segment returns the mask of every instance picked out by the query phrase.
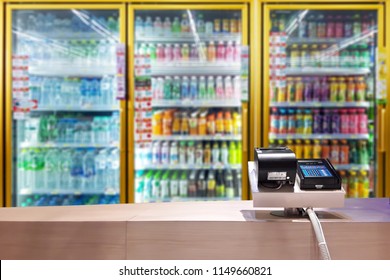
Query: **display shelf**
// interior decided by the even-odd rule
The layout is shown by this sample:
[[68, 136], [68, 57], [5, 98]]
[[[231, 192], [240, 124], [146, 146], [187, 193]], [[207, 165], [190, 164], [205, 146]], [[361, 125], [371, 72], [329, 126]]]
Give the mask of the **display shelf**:
[[372, 71], [368, 68], [355, 68], [349, 67], [351, 68], [339, 67], [320, 68], [314, 67], [303, 67], [299, 68], [286, 68], [285, 73], [286, 75], [291, 76], [303, 76], [301, 75], [310, 76], [326, 76], [330, 75], [339, 76], [346, 76], [365, 75], [370, 73]]
[[241, 140], [241, 135], [170, 135], [164, 136], [166, 135], [153, 135], [152, 137], [153, 141], [192, 141], [190, 140], [199, 141], [236, 141]]
[[366, 170], [366, 171], [370, 169], [370, 166], [367, 164], [334, 164], [335, 169], [340, 170]]
[[228, 64], [224, 62], [218, 63], [217, 61], [216, 63], [197, 61], [188, 61], [186, 62], [164, 63], [160, 63], [152, 64], [151, 69], [151, 75], [157, 76], [176, 75], [205, 75], [203, 76], [212, 75], [240, 75], [241, 71], [241, 68], [239, 63]]
[[357, 108], [368, 108], [370, 107], [370, 103], [365, 101], [366, 102], [329, 102], [331, 101], [325, 102], [309, 102], [304, 101], [300, 102], [272, 102], [270, 103], [270, 107], [292, 108], [301, 108], [299, 107], [311, 108], [315, 107], [316, 108], [346, 108], [350, 107]]
[[365, 140], [369, 139], [369, 134], [281, 134], [269, 133], [269, 138], [272, 139], [278, 140], [280, 139], [285, 140], [306, 139], [311, 140], [332, 139], [337, 139], [358, 140]]
[[31, 112], [47, 112], [56, 111], [77, 112], [100, 112], [105, 111], [107, 112], [118, 111], [120, 110], [119, 106], [100, 106], [96, 105], [88, 106], [74, 106], [68, 105], [70, 106], [47, 107], [39, 107], [36, 109], [32, 109]]
[[92, 64], [90, 65], [70, 63], [51, 63], [50, 62], [40, 65], [33, 65], [29, 66], [29, 73], [30, 75], [54, 77], [102, 77], [106, 75], [116, 75], [116, 68], [115, 64], [105, 65], [96, 65]]
[[24, 37], [28, 36], [30, 38], [32, 37], [38, 40], [41, 40], [50, 45], [51, 40], [102, 40], [109, 41], [113, 43], [119, 42], [119, 35], [115, 33], [108, 33], [103, 35], [97, 32], [91, 32], [89, 31], [83, 32], [79, 30], [63, 30], [65, 31], [47, 32], [39, 32], [29, 31], [27, 36], [26, 31], [16, 31], [14, 32], [17, 36]]
[[215, 164], [164, 164], [166, 165], [159, 164], [139, 165], [138, 167], [136, 164], [136, 170], [201, 170], [206, 169], [211, 170], [232, 169], [240, 169], [242, 168], [241, 164], [226, 164], [219, 163]]
[[334, 44], [338, 44], [347, 39], [345, 38], [307, 38], [289, 37], [287, 40], [287, 44], [327, 44], [329, 45]]
[[[224, 197], [201, 197], [195, 196], [197, 197], [176, 197], [161, 199], [152, 199], [147, 202], [152, 202], [150, 203], [158, 202], [183, 202], [202, 201], [238, 201], [242, 199], [239, 197], [230, 197], [232, 198]], [[143, 203], [145, 202], [136, 201], [136, 203]]]
[[70, 190], [58, 189], [50, 190], [46, 189], [38, 190], [33, 190], [28, 188], [24, 188], [19, 190], [19, 196], [30, 195], [117, 195], [119, 194], [119, 190], [110, 189], [104, 190], [98, 191], [100, 190]]
[[224, 41], [224, 42], [228, 41], [241, 42], [241, 36], [239, 33], [233, 34], [210, 34], [188, 33], [171, 33], [169, 34], [159, 35], [155, 35], [151, 36], [143, 34], [144, 35], [136, 35], [136, 42], [145, 42], [168, 43], [195, 43], [200, 41], [204, 42], [211, 41]]
[[102, 144], [82, 143], [57, 143], [51, 142], [43, 143], [35, 142], [37, 143], [29, 142], [23, 142], [20, 144], [20, 148], [112, 148], [119, 147], [119, 143], [116, 142], [112, 143]]
[[227, 107], [225, 108], [232, 107], [241, 107], [241, 103], [239, 99], [223, 100], [225, 99], [217, 100], [191, 100], [187, 99], [189, 100], [153, 100], [152, 102], [152, 106], [155, 107], [166, 108], [175, 107], [179, 108], [194, 107], [203, 107], [207, 108], [214, 107], [221, 107], [219, 108]]

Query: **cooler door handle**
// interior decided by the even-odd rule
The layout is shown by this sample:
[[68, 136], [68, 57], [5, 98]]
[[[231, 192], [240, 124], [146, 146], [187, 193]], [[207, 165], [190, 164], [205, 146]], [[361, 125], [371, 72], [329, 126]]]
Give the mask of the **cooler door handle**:
[[248, 150], [248, 113], [247, 104], [243, 104], [242, 122], [242, 127], [243, 129], [242, 134], [243, 140], [242, 138], [243, 144], [243, 152], [247, 152]]
[[386, 151], [385, 142], [386, 144], [385, 138], [386, 134], [385, 127], [386, 114], [386, 110], [385, 108], [381, 108], [380, 110], [379, 121], [379, 146], [378, 151], [383, 153]]

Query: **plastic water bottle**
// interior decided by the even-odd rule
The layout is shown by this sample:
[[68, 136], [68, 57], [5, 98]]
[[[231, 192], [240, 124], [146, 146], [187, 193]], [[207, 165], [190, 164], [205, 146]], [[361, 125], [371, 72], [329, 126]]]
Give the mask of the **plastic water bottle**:
[[84, 154], [83, 159], [83, 180], [82, 184], [84, 190], [94, 190], [96, 189], [95, 182], [95, 153], [95, 149], [93, 148], [91, 149], [90, 149]]
[[147, 16], [144, 24], [144, 30], [145, 34], [149, 34], [147, 35], [153, 34], [153, 25], [152, 18], [149, 16]]
[[26, 187], [27, 171], [27, 163], [26, 159], [27, 159], [28, 150], [26, 149], [21, 149], [20, 153], [18, 155], [17, 168], [18, 166], [17, 175], [17, 179], [18, 189], [22, 189]]
[[114, 148], [110, 153], [108, 157], [108, 175], [107, 177], [109, 186], [115, 190], [119, 190], [119, 169], [120, 165], [119, 156], [119, 152], [117, 148]]
[[97, 64], [99, 65], [103, 65], [107, 64], [107, 60], [108, 44], [109, 44], [108, 41], [102, 39], [98, 45], [97, 56]]
[[69, 190], [70, 188], [70, 180], [72, 159], [71, 156], [72, 156], [70, 150], [65, 149], [64, 151], [63, 149], [60, 155], [60, 182], [60, 188], [64, 190]]
[[139, 16], [137, 16], [135, 22], [135, 32], [136, 36], [139, 36], [144, 34], [144, 24], [142, 18]]
[[77, 149], [73, 154], [71, 160], [72, 160], [71, 169], [71, 186], [72, 190], [76, 191], [80, 191], [82, 186], [83, 170], [83, 153], [81, 149]]
[[44, 158], [44, 152], [38, 149], [32, 149], [32, 151], [31, 156], [29, 164], [29, 168], [31, 172], [31, 180], [32, 188], [36, 190], [40, 190], [44, 188], [44, 180], [43, 171], [45, 163]]
[[44, 189], [47, 190], [54, 190], [58, 188], [58, 184], [60, 181], [59, 163], [59, 159], [57, 149], [49, 149], [46, 153], [44, 160], [45, 164], [44, 167]]
[[91, 96], [90, 101], [93, 105], [99, 104], [99, 100], [101, 100], [100, 82], [100, 80], [96, 78], [90, 81], [90, 88], [91, 86], [90, 92]]
[[120, 132], [120, 121], [119, 114], [118, 112], [114, 112], [110, 120], [110, 137], [111, 137], [110, 141], [116, 143], [114, 142], [119, 142]]
[[161, 36], [163, 32], [163, 25], [160, 17], [156, 17], [154, 22], [153, 24], [154, 30], [154, 34], [159, 35], [157, 36]]
[[49, 106], [50, 103], [49, 98], [52, 93], [53, 93], [52, 80], [51, 78], [47, 77], [43, 79], [41, 86], [41, 93], [40, 104], [42, 107]]
[[82, 106], [89, 105], [91, 104], [90, 95], [91, 97], [90, 90], [90, 83], [88, 79], [82, 77], [80, 85], [81, 100], [81, 104], [78, 105]]
[[101, 98], [100, 104], [103, 105], [111, 105], [112, 95], [112, 80], [110, 76], [104, 76], [101, 81], [100, 84], [100, 94]]
[[107, 156], [107, 152], [105, 149], [101, 149], [95, 158], [95, 170], [96, 174], [94, 178], [95, 180], [95, 186], [96, 190], [103, 191], [104, 191], [107, 185], [107, 178], [108, 174], [107, 163], [108, 159]]

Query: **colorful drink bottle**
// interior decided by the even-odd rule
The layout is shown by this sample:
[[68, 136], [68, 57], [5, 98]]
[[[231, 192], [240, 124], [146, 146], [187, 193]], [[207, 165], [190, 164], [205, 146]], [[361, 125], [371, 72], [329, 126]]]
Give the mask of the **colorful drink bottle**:
[[219, 41], [217, 49], [217, 60], [220, 62], [225, 60], [226, 50], [225, 46], [223, 42], [224, 41]]
[[328, 109], [324, 110], [324, 112], [322, 126], [322, 133], [331, 133], [331, 119], [332, 121], [331, 111]]
[[303, 130], [303, 134], [312, 134], [313, 117], [312, 116], [311, 111], [310, 109], [306, 109], [304, 113], [303, 120], [303, 125], [304, 123]]
[[164, 60], [165, 55], [164, 54], [164, 49], [162, 44], [157, 44], [156, 53], [157, 61], [159, 62], [163, 62]]
[[313, 109], [313, 133], [318, 134], [322, 132], [322, 116], [319, 109], [315, 109], [314, 111]]
[[273, 109], [272, 107], [270, 118], [270, 132], [275, 134], [279, 133], [279, 114], [278, 109], [274, 107]]
[[358, 114], [358, 122], [359, 124], [358, 133], [364, 134], [368, 133], [368, 118], [365, 109], [362, 108], [357, 110]]
[[320, 101], [329, 101], [330, 93], [330, 89], [329, 84], [326, 77], [325, 77], [321, 79], [320, 90]]
[[224, 88], [225, 92], [225, 96], [223, 97], [230, 99], [234, 97], [234, 92], [232, 80], [230, 76], [226, 76], [224, 80], [224, 84], [225, 86]]
[[197, 78], [196, 76], [192, 76], [191, 78], [190, 85], [190, 93], [189, 95], [190, 99], [194, 100], [198, 98], [198, 85]]
[[206, 81], [204, 76], [200, 76], [199, 80], [198, 95], [200, 99], [206, 99], [207, 97]]
[[313, 91], [312, 83], [310, 78], [305, 78], [304, 81], [304, 101], [312, 101]]
[[346, 101], [349, 102], [353, 102], [355, 101], [355, 97], [356, 85], [353, 77], [349, 77], [348, 80], [347, 86]]
[[296, 119], [295, 110], [293, 109], [288, 109], [288, 118], [287, 129], [287, 133], [291, 133], [292, 134], [296, 132]]
[[173, 49], [171, 44], [166, 44], [164, 50], [165, 61], [167, 62], [171, 62], [173, 59]]
[[359, 119], [357, 114], [356, 113], [356, 109], [349, 109], [349, 133], [354, 134], [360, 133], [359, 132], [359, 128], [358, 123]]
[[336, 134], [342, 133], [341, 132], [341, 127], [340, 120], [341, 122], [341, 117], [339, 113], [339, 110], [335, 109], [332, 111], [331, 128], [331, 133]]
[[301, 78], [296, 78], [295, 81], [295, 101], [297, 102], [299, 102], [303, 101], [303, 93], [304, 85]]
[[181, 49], [181, 59], [184, 61], [188, 61], [189, 59], [189, 48], [188, 44], [183, 44], [182, 48]]
[[223, 98], [225, 94], [224, 93], [223, 80], [221, 76], [218, 76], [216, 80], [216, 96], [218, 99], [222, 99]]
[[207, 50], [207, 57], [209, 62], [215, 62], [216, 58], [216, 49], [214, 43], [214, 42], [210, 41]]
[[181, 61], [181, 49], [179, 44], [174, 44], [173, 53], [173, 61], [177, 61], [175, 62]]
[[312, 101], [319, 102], [321, 98], [321, 85], [320, 80], [317, 76], [315, 79], [314, 77], [313, 88], [313, 92]]
[[288, 120], [287, 113], [286, 109], [279, 109], [279, 133], [282, 134], [286, 134], [287, 132], [287, 126]]
[[215, 87], [214, 78], [213, 76], [209, 76], [208, 78], [207, 85], [207, 98], [210, 99], [215, 99]]
[[340, 162], [340, 148], [338, 140], [332, 140], [332, 144], [330, 148], [330, 160], [332, 163], [333, 164], [339, 164]]
[[232, 41], [228, 41], [226, 49], [225, 57], [225, 61], [229, 63], [233, 62], [234, 60], [234, 49]]
[[236, 61], [236, 63], [241, 61], [241, 46], [240, 42], [236, 42], [234, 48], [234, 52], [233, 59], [235, 63]]
[[344, 36], [344, 27], [343, 20], [341, 15], [337, 15], [335, 21], [335, 37], [338, 38], [343, 38]]
[[199, 60], [199, 53], [198, 48], [196, 44], [192, 44], [191, 46], [190, 55], [190, 60], [195, 61]]

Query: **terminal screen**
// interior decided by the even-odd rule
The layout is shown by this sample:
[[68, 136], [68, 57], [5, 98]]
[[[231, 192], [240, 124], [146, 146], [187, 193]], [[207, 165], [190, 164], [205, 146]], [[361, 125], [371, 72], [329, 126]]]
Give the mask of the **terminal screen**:
[[325, 165], [301, 165], [299, 166], [302, 172], [305, 177], [332, 177], [332, 175]]

